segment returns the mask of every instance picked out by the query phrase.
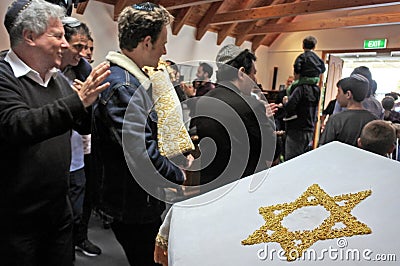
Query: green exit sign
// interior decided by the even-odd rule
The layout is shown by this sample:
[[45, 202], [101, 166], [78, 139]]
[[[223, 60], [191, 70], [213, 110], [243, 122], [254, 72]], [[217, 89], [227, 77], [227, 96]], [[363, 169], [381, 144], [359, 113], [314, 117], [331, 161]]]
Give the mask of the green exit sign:
[[376, 39], [374, 40], [364, 40], [364, 49], [381, 49], [386, 48], [387, 40], [388, 39]]

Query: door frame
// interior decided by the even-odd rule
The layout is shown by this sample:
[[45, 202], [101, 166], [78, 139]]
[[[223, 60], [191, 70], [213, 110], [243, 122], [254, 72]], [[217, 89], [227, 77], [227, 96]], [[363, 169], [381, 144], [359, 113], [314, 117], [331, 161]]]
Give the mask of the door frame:
[[[328, 59], [328, 55], [333, 54], [359, 53], [371, 52], [382, 53], [389, 53], [393, 51], [400, 51], [400, 48], [386, 48], [384, 49], [338, 49], [326, 50], [322, 50], [321, 58], [324, 62], [329, 64]], [[322, 106], [326, 107], [325, 106], [325, 104], [321, 101], [323, 96], [322, 92], [318, 109], [318, 118], [315, 129], [314, 133], [313, 144], [313, 148], [317, 148], [319, 139], [320, 131], [320, 115], [322, 111]], [[319, 85], [320, 89], [321, 87], [321, 91], [325, 93], [327, 80], [326, 81], [327, 76], [327, 72], [326, 74], [324, 73], [321, 77]]]

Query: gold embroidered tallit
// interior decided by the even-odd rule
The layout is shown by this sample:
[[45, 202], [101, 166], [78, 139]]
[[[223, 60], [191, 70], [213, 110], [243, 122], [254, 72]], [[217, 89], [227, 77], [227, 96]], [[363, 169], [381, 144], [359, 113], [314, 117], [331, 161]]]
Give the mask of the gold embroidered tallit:
[[135, 76], [144, 87], [148, 89], [151, 81], [152, 87], [152, 95], [158, 119], [158, 147], [161, 155], [168, 157], [172, 157], [191, 150], [194, 150], [194, 145], [192, 142], [188, 132], [185, 127], [183, 119], [182, 110], [180, 103], [174, 88], [169, 78], [168, 72], [166, 70], [165, 65], [160, 65], [159, 69], [155, 70], [146, 66], [146, 70], [150, 77], [150, 83], [148, 77], [144, 74], [134, 62], [126, 56], [120, 53], [114, 52], [109, 52], [106, 59], [122, 67]]

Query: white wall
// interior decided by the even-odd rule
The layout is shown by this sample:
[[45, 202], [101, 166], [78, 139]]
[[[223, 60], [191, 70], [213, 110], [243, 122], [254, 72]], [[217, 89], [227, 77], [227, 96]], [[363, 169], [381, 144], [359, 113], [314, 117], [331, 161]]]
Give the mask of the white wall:
[[[363, 49], [363, 41], [367, 39], [377, 39], [388, 38], [388, 48], [400, 48], [400, 24], [397, 25], [367, 27], [359, 27], [311, 31], [288, 33], [281, 34], [277, 40], [266, 50], [268, 62], [266, 63], [267, 67], [263, 69], [259, 68], [260, 75], [258, 78], [266, 88], [270, 88], [272, 84], [273, 70], [274, 65], [278, 67], [277, 88], [279, 84], [285, 84], [287, 77], [293, 74], [293, 63], [298, 54], [302, 53], [302, 41], [306, 36], [311, 35], [317, 38], [318, 42], [316, 47], [315, 52], [321, 56], [323, 50], [340, 50]], [[378, 8], [347, 11], [342, 15], [350, 16], [374, 14], [378, 14], [387, 10], [383, 7]], [[337, 12], [329, 12], [327, 13], [318, 13], [307, 16], [307, 19], [324, 20], [336, 17]], [[400, 12], [400, 5], [394, 5], [390, 7], [390, 12]], [[297, 22], [301, 23], [304, 17], [298, 17], [292, 22]]]
[[[229, 43], [234, 43], [234, 39], [229, 37], [223, 42], [221, 46], [216, 46], [217, 36], [215, 33], [207, 32], [200, 41], [195, 41], [195, 28], [185, 25], [180, 31], [178, 36], [172, 34], [170, 30], [168, 31], [167, 55], [163, 56], [162, 59], [169, 59], [179, 63], [195, 60], [202, 61], [214, 61], [219, 48]], [[95, 60], [98, 62], [102, 61], [109, 50], [118, 50], [118, 42], [117, 23], [112, 19], [113, 15], [113, 6], [94, 1], [90, 1], [85, 11], [84, 15], [79, 15], [73, 12], [73, 16], [86, 23], [89, 27], [95, 40]], [[241, 47], [251, 48], [251, 43], [244, 43]]]
[[[339, 30], [326, 30], [306, 32], [302, 32], [282, 34], [273, 44], [268, 50], [268, 61], [266, 69], [262, 69], [263, 83], [271, 87], [272, 81], [272, 72], [274, 66], [278, 66], [278, 71], [277, 84], [284, 84], [288, 76], [292, 74], [293, 70], [293, 63], [298, 54], [302, 52], [302, 39], [308, 35], [312, 35], [317, 38], [318, 42], [315, 52], [321, 56], [323, 50], [338, 50], [363, 49], [363, 40], [368, 39], [388, 38], [388, 48], [400, 48], [400, 38], [399, 34], [400, 30], [400, 25], [390, 25], [388, 26], [378, 26], [366, 28], [347, 28]], [[260, 67], [259, 68], [260, 75], [261, 74]], [[262, 80], [260, 76], [258, 80]]]
[[118, 42], [117, 27], [117, 23], [113, 21], [113, 13], [114, 9], [112, 5], [105, 4], [91, 0], [88, 4], [86, 9], [84, 15], [73, 13], [72, 16], [87, 24], [92, 34], [92, 38], [94, 39], [94, 59], [96, 65], [103, 61], [108, 51], [113, 50], [119, 50]]
[[9, 38], [6, 30], [4, 26], [4, 18], [8, 7], [12, 1], [13, 0], [3, 0], [1, 1], [0, 2], [0, 17], [1, 15], [0, 23], [1, 21], [0, 30], [0, 51], [4, 50], [9, 48]]
[[[190, 61], [214, 61], [218, 51], [222, 46], [230, 43], [234, 43], [234, 39], [229, 37], [219, 46], [216, 45], [217, 39], [217, 34], [209, 32], [206, 33], [200, 41], [195, 41], [195, 28], [185, 25], [181, 30], [178, 36], [172, 35], [169, 29], [167, 48], [167, 55], [163, 56], [162, 59], [169, 59], [179, 63]], [[108, 51], [113, 50], [118, 50], [118, 41], [117, 24], [113, 19], [113, 11], [114, 9], [112, 5], [104, 4], [97, 1], [90, 1], [83, 16], [75, 13], [71, 15], [87, 24], [91, 31], [94, 39], [94, 47], [95, 45], [94, 55], [95, 65], [103, 61]], [[0, 45], [1, 50], [9, 48], [8, 36], [4, 26], [0, 26], [0, 37], [2, 41]], [[8, 6], [14, 0], [0, 0], [0, 8], [3, 19]], [[250, 49], [251, 44], [246, 42], [241, 46]]]
[[[271, 47], [260, 46], [256, 52], [257, 60], [256, 64], [257, 68], [257, 80], [262, 84], [264, 89], [270, 89], [272, 84], [273, 68], [278, 66], [277, 89], [279, 84], [284, 84], [288, 75], [292, 74], [292, 67], [294, 60], [298, 54], [302, 52], [301, 42], [304, 37], [308, 35], [314, 35], [318, 40], [316, 51], [320, 56], [322, 50], [343, 49], [358, 49], [362, 48], [364, 39], [387, 38], [389, 48], [395, 47], [400, 49], [400, 25], [391, 25], [389, 26], [379, 26], [367, 28], [351, 28], [345, 29], [290, 33], [281, 34]], [[95, 1], [90, 1], [83, 16], [75, 14], [73, 16], [87, 23], [92, 32], [95, 43], [95, 50], [94, 54], [95, 64], [97, 64], [104, 60], [105, 55], [111, 50], [118, 50], [117, 27], [116, 22], [113, 21], [113, 6]], [[178, 63], [194, 60], [204, 61], [207, 60], [214, 61], [217, 53], [221, 46], [216, 45], [217, 33], [207, 32], [200, 41], [195, 41], [195, 28], [188, 26], [184, 26], [176, 37], [169, 33], [169, 40], [167, 46], [167, 55], [162, 59], [170, 59]], [[4, 27], [0, 25], [0, 50], [9, 48], [8, 36]], [[13, 0], [0, 0], [0, 11], [3, 22], [7, 8]], [[222, 44], [234, 43], [234, 39], [229, 37]], [[250, 43], [245, 42], [241, 47], [250, 48]]]

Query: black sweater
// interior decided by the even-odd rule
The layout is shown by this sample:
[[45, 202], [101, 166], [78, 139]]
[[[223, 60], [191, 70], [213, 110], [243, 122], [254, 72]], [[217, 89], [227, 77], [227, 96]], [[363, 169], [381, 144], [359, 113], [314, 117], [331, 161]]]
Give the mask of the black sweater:
[[[24, 219], [32, 221], [39, 219], [45, 219], [49, 215], [53, 215], [58, 211], [56, 205], [61, 201], [65, 201], [67, 193], [67, 180], [71, 158], [70, 141], [70, 132], [72, 128], [84, 133], [90, 132], [90, 118], [78, 96], [70, 87], [67, 81], [59, 74], [50, 80], [48, 87], [43, 87], [25, 76], [16, 79], [10, 66], [4, 59], [6, 52], [1, 52], [0, 57], [0, 177], [1, 182], [0, 213], [8, 222]], [[83, 128], [83, 123], [89, 126]]]

